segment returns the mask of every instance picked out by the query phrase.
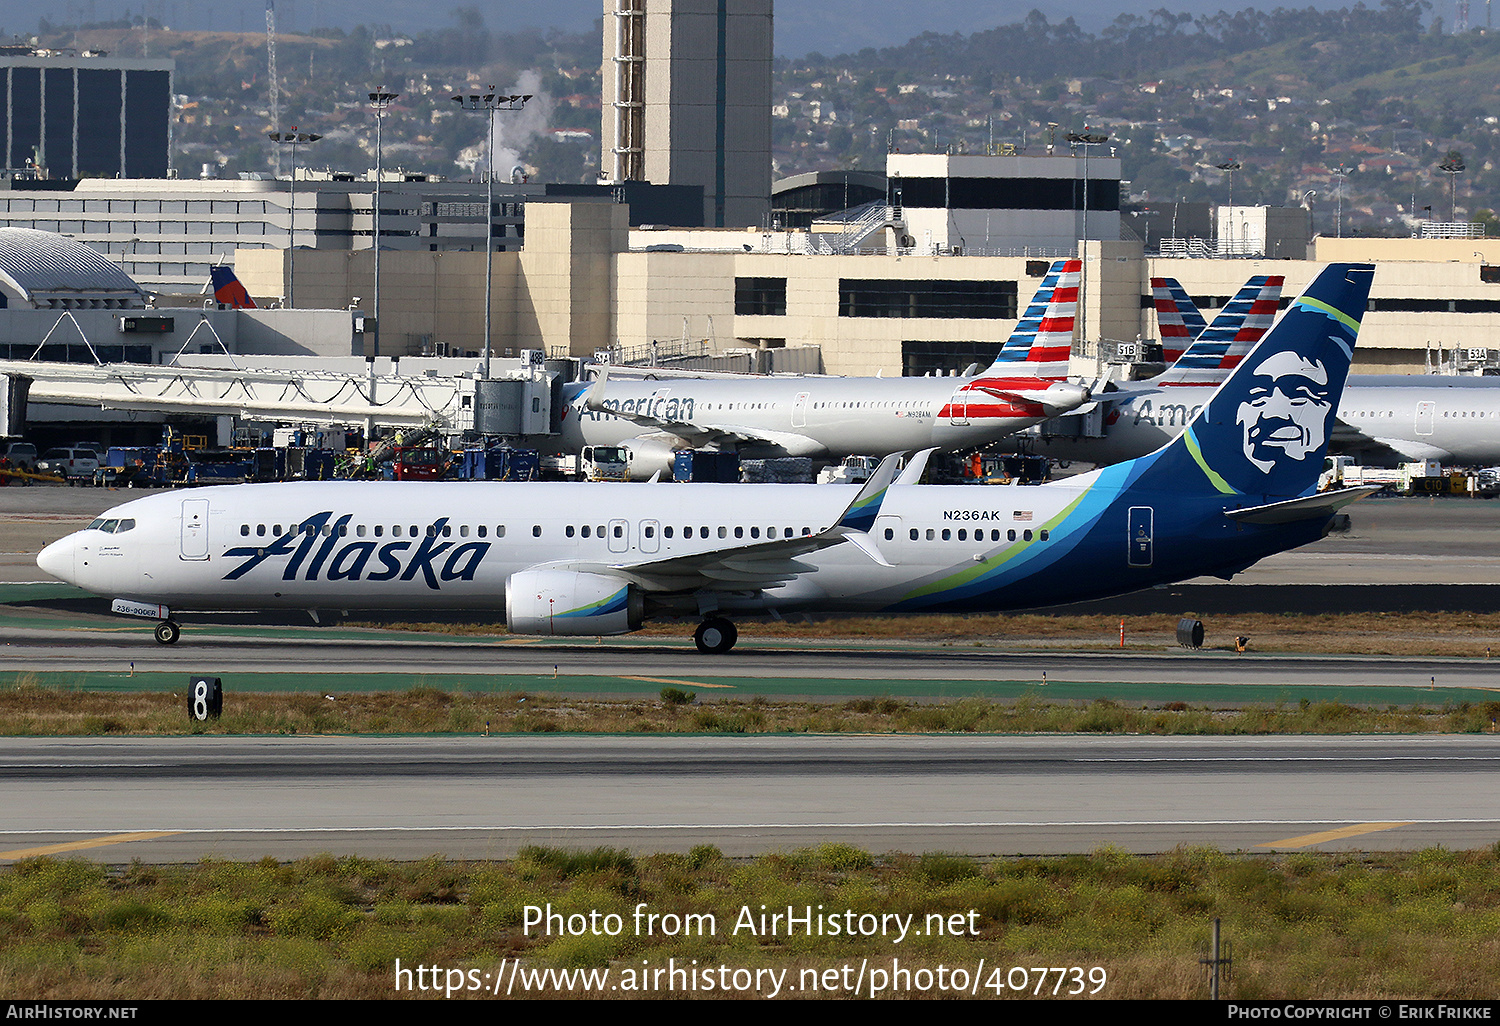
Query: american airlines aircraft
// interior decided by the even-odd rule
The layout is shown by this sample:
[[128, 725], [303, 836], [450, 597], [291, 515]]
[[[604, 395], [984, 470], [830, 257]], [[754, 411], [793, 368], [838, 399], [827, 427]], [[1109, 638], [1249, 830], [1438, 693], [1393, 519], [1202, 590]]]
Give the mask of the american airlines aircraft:
[[[687, 448], [733, 449], [748, 458], [808, 457], [829, 463], [853, 454], [878, 456], [933, 447], [950, 452], [977, 449], [1028, 426], [1077, 408], [1089, 399], [1089, 388], [1065, 380], [1076, 305], [1079, 261], [1057, 261], [996, 362], [978, 377], [774, 377], [659, 375], [651, 379], [602, 374], [591, 383], [578, 383], [567, 388], [559, 436], [538, 442], [548, 452], [577, 453], [586, 445], [622, 446], [630, 451], [630, 477], [644, 481], [659, 472], [670, 474], [675, 451]], [[1049, 339], [1062, 338], [1061, 372], [1039, 378], [1035, 372]]]
[[[1448, 464], [1479, 466], [1500, 465], [1500, 379], [1430, 375], [1356, 375], [1349, 377], [1331, 434], [1331, 452], [1357, 455], [1369, 465], [1389, 465], [1410, 460], [1433, 459]], [[1211, 387], [1186, 386], [1104, 394], [1098, 398], [1106, 408], [1103, 437], [1044, 436], [1028, 440], [1027, 450], [1056, 458], [1106, 465], [1139, 457], [1177, 437], [1215, 392]]]
[[789, 612], [996, 611], [1103, 597], [1209, 573], [1229, 578], [1265, 556], [1321, 538], [1339, 508], [1374, 489], [1314, 493], [1372, 278], [1369, 265], [1337, 264], [1326, 268], [1177, 439], [1145, 457], [1059, 482], [1024, 488], [916, 485], [925, 453], [899, 472], [893, 454], [850, 502], [851, 489], [808, 485], [441, 482], [322, 482], [223, 486], [147, 497], [120, 506], [38, 554], [41, 570], [114, 600], [115, 611], [157, 619], [156, 640], [171, 644], [180, 636], [173, 610], [300, 609], [501, 610], [514, 633], [549, 637], [626, 634], [655, 617], [699, 617], [695, 643], [704, 652], [725, 652], [736, 642], [735, 615]]

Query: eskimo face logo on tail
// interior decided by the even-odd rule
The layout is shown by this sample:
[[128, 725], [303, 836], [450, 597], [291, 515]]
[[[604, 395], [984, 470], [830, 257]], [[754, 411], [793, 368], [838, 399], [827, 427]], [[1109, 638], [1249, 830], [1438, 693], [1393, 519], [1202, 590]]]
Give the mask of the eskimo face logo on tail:
[[1333, 406], [1328, 372], [1320, 361], [1306, 359], [1289, 350], [1271, 355], [1255, 367], [1248, 398], [1239, 405], [1235, 421], [1240, 425], [1244, 456], [1263, 473], [1269, 473], [1283, 459], [1302, 461], [1319, 453], [1327, 440], [1327, 422]]

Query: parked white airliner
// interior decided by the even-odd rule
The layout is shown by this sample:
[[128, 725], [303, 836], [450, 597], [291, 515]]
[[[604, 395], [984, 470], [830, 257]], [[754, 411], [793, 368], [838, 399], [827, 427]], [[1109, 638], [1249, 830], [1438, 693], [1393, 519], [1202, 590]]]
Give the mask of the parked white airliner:
[[283, 608], [503, 610], [512, 632], [550, 636], [623, 634], [658, 616], [703, 617], [694, 639], [702, 651], [725, 652], [737, 638], [731, 615], [801, 610], [862, 612], [979, 611], [1032, 607], [1106, 596], [1209, 573], [1229, 577], [1268, 555], [1321, 538], [1337, 510], [1370, 489], [1314, 494], [1372, 277], [1371, 266], [1346, 264], [1327, 267], [1178, 438], [1145, 458], [1036, 487], [916, 486], [924, 460], [918, 457], [898, 477], [894, 455], [849, 502], [850, 489], [802, 485], [336, 482], [225, 486], [151, 496], [121, 505], [39, 553], [44, 572], [115, 600], [115, 611], [156, 618], [159, 642], [178, 640], [174, 611]]
[[[670, 373], [647, 377], [602, 374], [592, 382], [567, 385], [559, 435], [535, 441], [546, 452], [577, 453], [586, 445], [622, 446], [630, 451], [630, 478], [645, 481], [659, 472], [671, 474], [675, 452], [689, 447], [735, 450], [744, 458], [808, 457], [827, 463], [855, 454], [878, 456], [933, 447], [947, 451], [976, 450], [1019, 430], [1079, 407], [1089, 400], [1089, 388], [1064, 380], [1077, 300], [1078, 261], [1056, 261], [999, 359], [978, 377], [698, 376]], [[1053, 377], [1038, 378], [1034, 369], [1061, 337], [1061, 370]]]

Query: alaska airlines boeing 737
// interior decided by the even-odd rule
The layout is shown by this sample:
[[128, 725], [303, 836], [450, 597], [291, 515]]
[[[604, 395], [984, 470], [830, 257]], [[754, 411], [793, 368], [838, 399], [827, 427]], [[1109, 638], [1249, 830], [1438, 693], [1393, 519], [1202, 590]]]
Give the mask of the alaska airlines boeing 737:
[[44, 572], [114, 600], [114, 611], [157, 619], [156, 639], [174, 643], [180, 633], [172, 610], [297, 609], [502, 610], [512, 632], [548, 637], [626, 634], [655, 616], [703, 617], [694, 638], [701, 651], [726, 652], [738, 637], [731, 615], [795, 611], [858, 612], [994, 611], [1097, 598], [1205, 574], [1229, 577], [1268, 555], [1318, 539], [1338, 509], [1372, 489], [1314, 493], [1373, 274], [1371, 266], [1342, 264], [1326, 268], [1176, 439], [1145, 458], [1036, 487], [920, 486], [921, 456], [898, 475], [891, 455], [851, 502], [849, 489], [805, 485], [339, 482], [219, 486], [143, 498], [112, 509], [86, 528], [45, 547], [36, 560]]
[[[736, 451], [746, 458], [806, 457], [831, 462], [853, 454], [878, 456], [933, 447], [951, 452], [978, 449], [1028, 426], [1077, 408], [1089, 400], [1089, 388], [1065, 380], [1076, 306], [1079, 261], [1056, 261], [1002, 353], [1002, 358], [978, 377], [693, 376], [688, 374], [648, 378], [601, 375], [592, 382], [567, 386], [559, 436], [537, 442], [549, 452], [579, 453], [585, 445], [620, 445], [630, 451], [630, 477], [644, 481], [660, 471], [670, 475], [675, 452], [684, 448], [709, 447]], [[1050, 339], [1062, 338], [1059, 372], [1039, 378], [1034, 371]]]

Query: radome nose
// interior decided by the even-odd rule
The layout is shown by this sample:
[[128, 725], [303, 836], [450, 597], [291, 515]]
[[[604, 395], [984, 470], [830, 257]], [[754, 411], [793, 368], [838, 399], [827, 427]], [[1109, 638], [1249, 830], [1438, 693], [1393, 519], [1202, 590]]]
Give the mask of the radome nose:
[[37, 564], [40, 569], [57, 579], [74, 584], [74, 556], [76, 544], [76, 534], [71, 534], [46, 546], [37, 556]]

